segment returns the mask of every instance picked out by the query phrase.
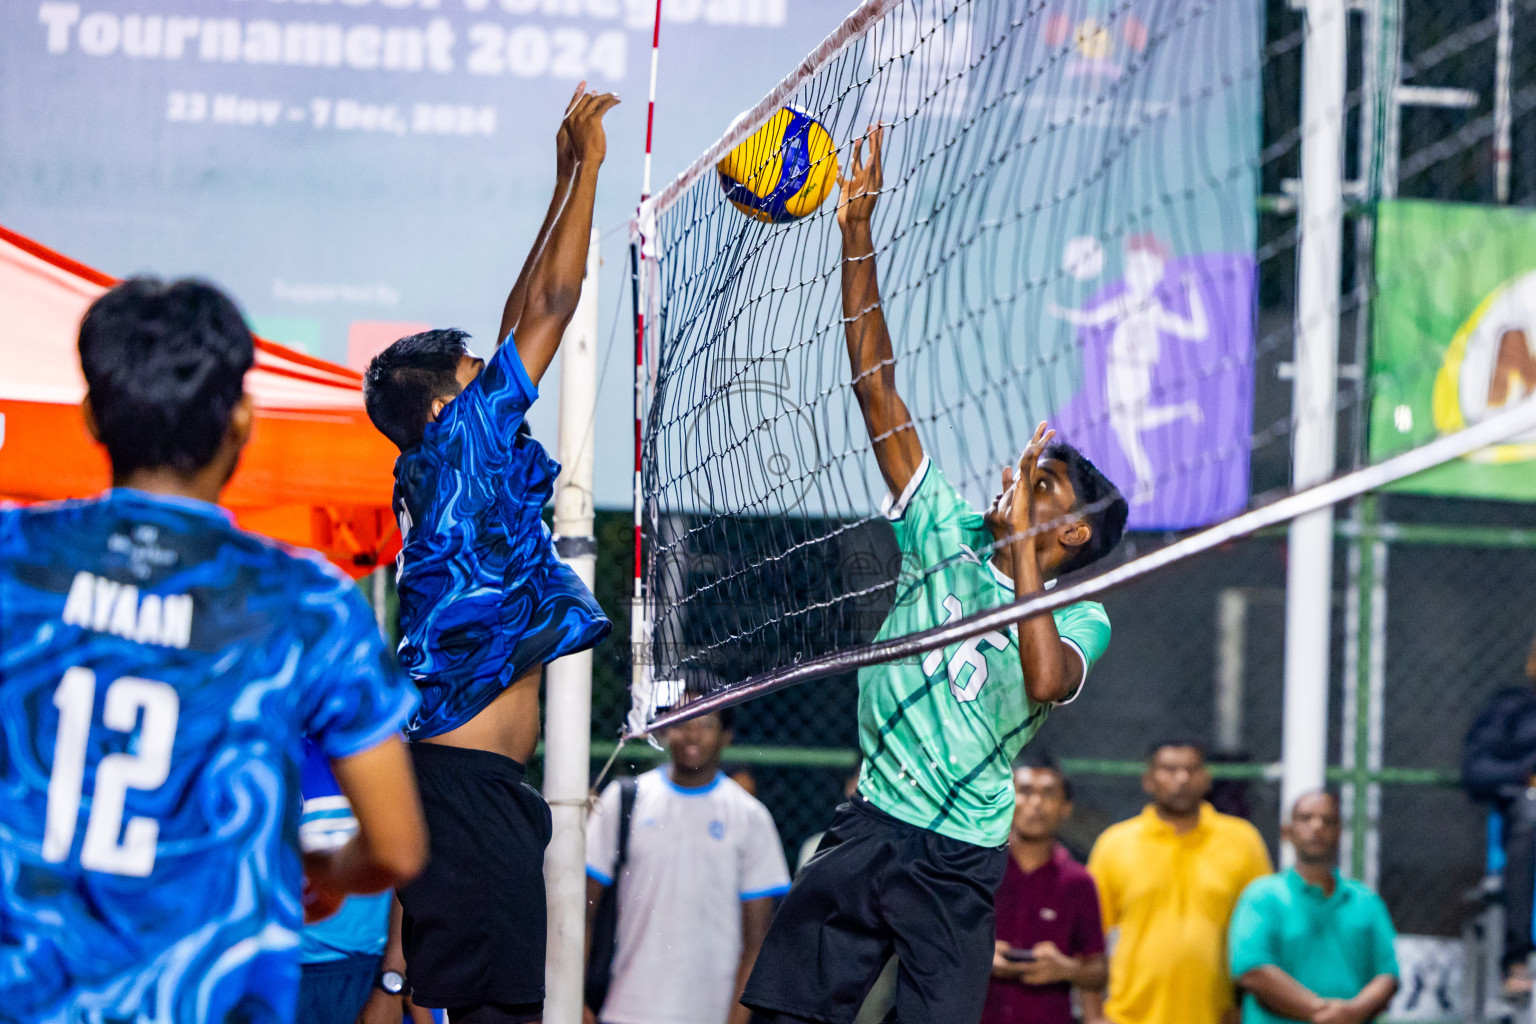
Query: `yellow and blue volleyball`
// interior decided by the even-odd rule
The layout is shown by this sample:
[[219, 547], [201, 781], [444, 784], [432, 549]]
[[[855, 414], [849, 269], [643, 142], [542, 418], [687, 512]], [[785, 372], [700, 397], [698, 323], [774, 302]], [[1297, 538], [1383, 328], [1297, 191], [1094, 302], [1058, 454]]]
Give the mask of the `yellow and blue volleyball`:
[[814, 211], [828, 197], [837, 181], [838, 167], [833, 139], [821, 124], [795, 107], [782, 108], [760, 128], [730, 151], [716, 166], [727, 198], [743, 213], [760, 221], [780, 223], [797, 220]]

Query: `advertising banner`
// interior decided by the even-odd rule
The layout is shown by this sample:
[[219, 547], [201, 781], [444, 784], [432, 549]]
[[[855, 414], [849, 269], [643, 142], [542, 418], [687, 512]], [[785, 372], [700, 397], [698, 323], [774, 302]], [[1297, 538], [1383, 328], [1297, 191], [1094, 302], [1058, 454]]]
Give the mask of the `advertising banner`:
[[[260, 335], [356, 369], [396, 337], [427, 326], [465, 328], [479, 354], [489, 355], [504, 301], [548, 205], [554, 174], [554, 137], [562, 111], [580, 80], [624, 100], [608, 117], [609, 145], [596, 216], [606, 262], [600, 298], [604, 346], [616, 324], [628, 328], [627, 222], [639, 200], [655, 0], [9, 0], [0, 6], [0, 224], [117, 277], [140, 272], [208, 277], [234, 293]], [[853, 0], [665, 0], [654, 167], [658, 184], [679, 171], [841, 21]], [[599, 438], [629, 438], [629, 337], [620, 331], [600, 405]], [[597, 447], [597, 501], [607, 506], [629, 503], [631, 446], [622, 440]], [[550, 386], [530, 417], [536, 433], [553, 447], [556, 404]]]
[[[1131, 529], [1183, 529], [1205, 525], [1244, 511], [1248, 501], [1252, 401], [1260, 108], [1259, 76], [1250, 73], [1262, 50], [1262, 9], [1247, 0], [1206, 7], [1196, 20], [1182, 3], [1141, 4], [1129, 17], [1101, 0], [1047, 4], [1047, 24], [1039, 45], [1072, 39], [1072, 56], [1050, 69], [1031, 100], [1043, 119], [1038, 135], [1060, 134], [1064, 166], [1092, 178], [1098, 159], [1124, 147], [1112, 185], [1084, 188], [1080, 198], [1063, 203], [1062, 221], [1077, 226], [1062, 246], [1040, 337], [1060, 340], [1066, 333], [1082, 359], [1078, 387], [1055, 413], [1055, 424], [1117, 482], [1129, 501]], [[1199, 52], [1199, 79], [1220, 99], [1195, 103], [1189, 73], [1191, 50]], [[1133, 74], [1135, 102], [1117, 99]], [[1046, 195], [1063, 188], [1049, 177], [1039, 184]], [[1148, 41], [1166, 36], [1170, 40], [1154, 51]]]
[[[1536, 213], [1506, 208], [1421, 201], [1392, 201], [1379, 206], [1376, 233], [1377, 298], [1373, 308], [1369, 453], [1376, 462], [1473, 424], [1536, 391]], [[1536, 435], [1516, 438], [1407, 480], [1398, 489], [1414, 493], [1487, 499], [1536, 500]]]

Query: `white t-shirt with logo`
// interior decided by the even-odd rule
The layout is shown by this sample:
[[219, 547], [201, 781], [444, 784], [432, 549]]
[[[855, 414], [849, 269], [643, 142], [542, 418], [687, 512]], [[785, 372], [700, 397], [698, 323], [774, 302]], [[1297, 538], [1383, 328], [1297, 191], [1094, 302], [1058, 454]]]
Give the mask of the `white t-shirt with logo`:
[[[690, 789], [675, 785], [665, 765], [639, 777], [630, 826], [629, 856], [620, 879], [616, 946], [610, 990], [599, 1018], [606, 1024], [724, 1024], [731, 1009], [742, 948], [741, 907], [745, 901], [783, 894], [791, 884], [781, 842], [770, 813], [759, 801], [721, 773], [707, 786]], [[605, 789], [588, 824], [587, 875], [610, 886], [617, 852], [620, 787], [616, 782]]]

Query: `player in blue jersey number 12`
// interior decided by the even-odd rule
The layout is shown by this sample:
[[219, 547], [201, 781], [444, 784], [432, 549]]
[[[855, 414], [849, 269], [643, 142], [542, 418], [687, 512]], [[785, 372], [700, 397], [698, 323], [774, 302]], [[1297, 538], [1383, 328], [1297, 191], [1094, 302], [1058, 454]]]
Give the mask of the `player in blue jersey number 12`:
[[618, 98], [586, 92], [580, 85], [557, 132], [555, 194], [532, 249], [504, 306], [496, 351], [488, 362], [470, 356], [461, 330], [435, 330], [401, 339], [374, 359], [365, 376], [365, 399], [371, 420], [402, 451], [395, 466], [395, 508], [405, 540], [399, 563], [400, 659], [422, 690], [423, 703], [407, 728], [432, 842], [430, 865], [417, 881], [399, 892], [407, 984], [416, 1005], [446, 1009], [452, 1024], [517, 1024], [542, 1019], [547, 918], [542, 863], [551, 828], [549, 807], [523, 777], [540, 733], [539, 690], [543, 663], [597, 644], [612, 628], [589, 590], [557, 556], [541, 516], [560, 469], [529, 432], [524, 420], [576, 307], [586, 266], [597, 180], [606, 145], [602, 119]]
[[242, 382], [254, 359], [253, 339], [232, 301], [207, 284], [134, 279], [107, 292], [88, 310], [79, 334], [87, 423], [110, 455], [114, 488], [95, 498], [0, 512], [0, 1019], [19, 1022], [116, 1021], [164, 1024], [287, 1024], [293, 1017], [298, 980], [301, 862], [297, 833], [298, 777], [306, 736], [326, 758], [358, 821], [358, 834], [336, 850], [303, 855], [311, 917], [335, 907], [346, 892], [377, 892], [418, 873], [427, 845], [409, 761], [398, 733], [419, 702], [353, 582], [318, 558], [244, 532], [215, 504], [250, 433], [253, 411]]
[[[960, 1024], [980, 1019], [994, 950], [993, 895], [1003, 876], [1014, 797], [1011, 762], [1054, 706], [1074, 699], [1109, 640], [1109, 621], [1101, 605], [1081, 601], [931, 652], [918, 661], [885, 664], [859, 671], [859, 731], [863, 761], [856, 794], [843, 806], [776, 916], [741, 1001], [776, 1021], [850, 1022], [892, 951], [900, 955], [896, 1016], [904, 1024]], [[1015, 466], [1002, 469], [1002, 490], [985, 514], [977, 513], [929, 460], [895, 382], [895, 357], [878, 290], [872, 216], [881, 187], [881, 128], [875, 128], [855, 149], [837, 213], [844, 251], [841, 267], [844, 325], [855, 391], [878, 465], [892, 496], [887, 511], [907, 567], [877, 640], [915, 634], [1039, 591], [1060, 575], [1086, 567], [1112, 550], [1123, 531], [1128, 506], [1117, 490], [1084, 456], [1040, 425]]]

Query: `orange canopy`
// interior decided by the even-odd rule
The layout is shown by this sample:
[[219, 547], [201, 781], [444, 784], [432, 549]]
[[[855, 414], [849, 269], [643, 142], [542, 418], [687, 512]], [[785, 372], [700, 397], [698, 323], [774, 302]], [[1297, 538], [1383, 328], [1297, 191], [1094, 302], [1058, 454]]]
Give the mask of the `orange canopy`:
[[[390, 508], [394, 448], [369, 422], [362, 404], [361, 377], [349, 369], [258, 339], [255, 366], [244, 381], [258, 411], [251, 441], [222, 499], [244, 527], [293, 544], [315, 548], [356, 577], [398, 552], [399, 537]], [[86, 431], [79, 407], [85, 391], [76, 348], [79, 324], [89, 304], [117, 281], [0, 226], [0, 498], [27, 502], [89, 496], [109, 485], [109, 469], [104, 450]]]

